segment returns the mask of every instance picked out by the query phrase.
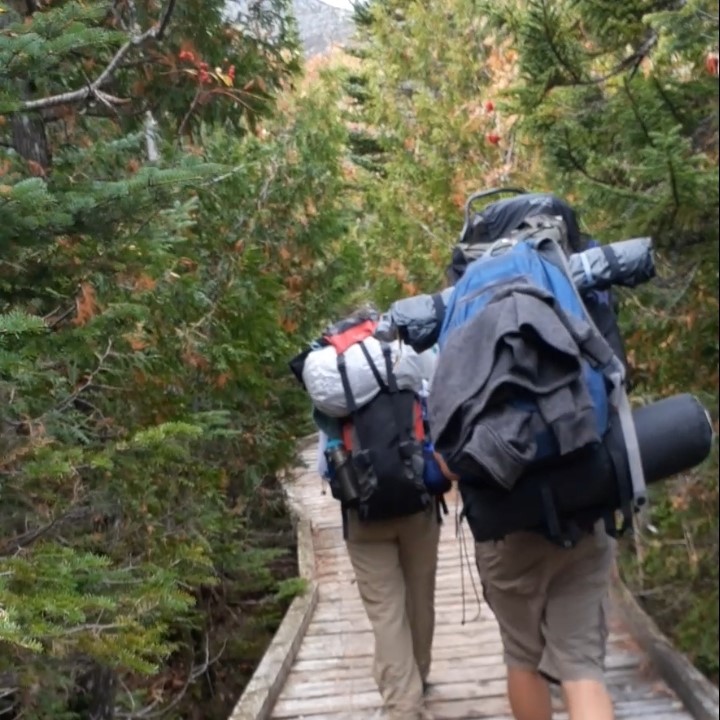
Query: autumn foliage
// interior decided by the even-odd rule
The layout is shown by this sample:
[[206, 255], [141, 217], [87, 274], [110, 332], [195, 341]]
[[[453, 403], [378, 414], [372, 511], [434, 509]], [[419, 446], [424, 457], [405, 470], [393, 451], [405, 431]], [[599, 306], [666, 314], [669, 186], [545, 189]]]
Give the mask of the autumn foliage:
[[267, 0], [233, 24], [224, 21], [220, 2], [120, 3], [0, 3], [0, 407], [0, 716], [20, 719], [181, 717], [226, 718], [293, 592], [293, 532], [277, 488], [277, 474], [294, 456], [296, 435], [304, 429], [306, 408], [286, 369], [286, 358], [333, 311], [356, 258], [337, 241], [343, 234], [341, 156], [345, 132], [328, 111], [324, 93], [277, 110], [274, 96], [298, 66], [298, 53], [285, 2]]

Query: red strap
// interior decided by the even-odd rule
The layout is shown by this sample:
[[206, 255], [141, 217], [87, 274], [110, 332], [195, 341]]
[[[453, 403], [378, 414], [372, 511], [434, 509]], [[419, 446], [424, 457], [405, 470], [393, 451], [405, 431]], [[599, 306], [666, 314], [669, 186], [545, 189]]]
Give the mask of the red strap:
[[422, 414], [422, 409], [419, 401], [414, 402], [414, 431], [415, 437], [417, 441], [422, 442], [425, 438], [424, 426]]
[[[422, 414], [422, 409], [418, 400], [414, 404], [414, 434], [417, 441], [422, 442], [425, 438], [424, 426]], [[352, 453], [352, 421], [348, 420], [342, 424], [342, 440], [346, 450]]]
[[352, 453], [352, 421], [348, 421], [343, 423], [342, 430], [342, 437], [343, 443], [347, 452]]
[[335, 348], [338, 354], [345, 352], [352, 345], [366, 339], [372, 335], [376, 329], [377, 323], [371, 320], [367, 320], [350, 328], [339, 334], [330, 336], [324, 336], [324, 339]]

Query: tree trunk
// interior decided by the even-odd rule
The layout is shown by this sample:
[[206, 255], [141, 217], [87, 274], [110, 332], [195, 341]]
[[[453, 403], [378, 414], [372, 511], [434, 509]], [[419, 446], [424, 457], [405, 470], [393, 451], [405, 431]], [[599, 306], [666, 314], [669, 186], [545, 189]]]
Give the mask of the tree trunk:
[[76, 680], [73, 696], [70, 702], [70, 710], [76, 713], [83, 720], [114, 720], [115, 697], [117, 686], [117, 679], [115, 674], [110, 668], [94, 663]]
[[[14, 114], [11, 121], [12, 133], [12, 144], [17, 153], [25, 159], [36, 163], [44, 169], [49, 168], [51, 161], [51, 155], [44, 122], [41, 116], [38, 112], [37, 114]], [[25, 83], [26, 86], [21, 96], [25, 97], [29, 95], [29, 84]]]
[[[51, 161], [51, 153], [42, 116], [38, 113], [27, 114], [18, 113], [11, 115], [12, 146], [19, 155], [25, 159], [36, 163], [44, 169], [49, 168]], [[37, 8], [34, 0], [8, 0], [9, 10], [0, 14], [0, 30], [13, 23], [21, 21], [23, 17], [30, 17]], [[25, 99], [32, 97], [32, 80], [23, 80], [20, 89], [20, 98]]]

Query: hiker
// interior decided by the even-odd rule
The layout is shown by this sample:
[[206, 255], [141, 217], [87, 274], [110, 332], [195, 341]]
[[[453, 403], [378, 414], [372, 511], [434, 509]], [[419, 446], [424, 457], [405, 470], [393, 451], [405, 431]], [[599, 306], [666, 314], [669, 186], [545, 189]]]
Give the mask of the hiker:
[[388, 717], [392, 720], [427, 720], [431, 717], [425, 706], [434, 629], [434, 599], [440, 524], [435, 508], [431, 505], [425, 509], [404, 517], [374, 522], [361, 522], [355, 509], [348, 510], [346, 544], [362, 600], [375, 637], [374, 674]]
[[373, 337], [379, 317], [375, 312], [358, 312], [329, 328], [304, 357], [291, 363], [313, 401], [313, 417], [321, 433], [321, 453], [333, 496], [340, 501], [344, 537], [360, 595], [375, 637], [373, 672], [388, 720], [431, 720], [426, 704], [434, 627], [434, 599], [440, 526], [441, 496], [450, 486], [438, 468], [436, 479], [431, 476], [434, 458], [424, 445], [423, 400], [434, 366], [434, 349], [418, 354], [397, 342], [382, 342]]
[[[463, 512], [475, 539], [476, 562], [485, 599], [498, 620], [506, 664], [509, 701], [515, 720], [551, 720], [552, 714], [550, 683], [561, 685], [570, 720], [613, 720], [613, 707], [603, 677], [607, 633], [605, 608], [615, 553], [614, 511], [620, 509], [627, 525], [644, 491], [644, 476], [637, 463], [637, 444], [625, 388], [624, 355], [608, 298], [593, 314], [575, 284], [567, 257], [583, 250], [572, 210], [553, 196], [525, 195], [495, 204], [470, 219], [468, 203], [461, 242], [455, 249], [449, 275], [455, 289], [448, 301], [438, 339], [440, 354], [428, 406], [436, 458], [446, 477], [457, 482], [463, 499]], [[585, 461], [607, 456], [609, 472], [600, 478], [601, 492], [591, 498], [582, 473], [566, 478]], [[623, 457], [613, 466], [611, 442], [619, 432], [623, 437]], [[614, 471], [629, 465], [629, 474]]]
[[[520, 531], [508, 534], [503, 540], [475, 543], [476, 562], [485, 600], [495, 616], [499, 625], [507, 670], [508, 697], [515, 720], [552, 720], [552, 710], [549, 683], [561, 685], [570, 720], [614, 720], [613, 705], [604, 682], [604, 666], [607, 632], [605, 609], [615, 554], [615, 540], [607, 534], [603, 520], [585, 529], [581, 539], [571, 548], [562, 547], [537, 532]], [[449, 481], [458, 482], [460, 478], [449, 470], [440, 454], [435, 457]]]
[[[370, 522], [361, 520], [357, 509], [342, 507], [345, 541], [360, 595], [373, 631], [375, 641], [373, 674], [382, 698], [385, 711], [389, 720], [432, 720], [425, 705], [430, 667], [435, 615], [434, 602], [438, 547], [440, 535], [440, 518], [434, 502], [408, 515]], [[337, 429], [331, 419], [315, 411], [315, 421], [329, 438], [337, 437]]]

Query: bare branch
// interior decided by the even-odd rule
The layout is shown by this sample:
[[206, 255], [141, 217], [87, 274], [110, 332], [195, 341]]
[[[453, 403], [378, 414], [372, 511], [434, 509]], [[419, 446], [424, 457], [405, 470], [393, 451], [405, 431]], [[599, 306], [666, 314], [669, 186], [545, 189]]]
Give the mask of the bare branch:
[[66, 635], [74, 635], [84, 633], [90, 633], [94, 635], [97, 635], [104, 632], [121, 629], [127, 629], [128, 625], [121, 623], [107, 623], [103, 624], [99, 623], [87, 623], [75, 627], [63, 629], [63, 633]]
[[179, 126], [177, 133], [179, 139], [181, 140], [184, 133], [186, 129], [188, 123], [202, 95], [202, 89], [199, 87], [187, 112], [183, 118]]
[[157, 145], [157, 123], [151, 111], [147, 109], [145, 116], [145, 131], [146, 151], [149, 162], [156, 162], [159, 160], [160, 156]]
[[92, 385], [97, 374], [104, 368], [104, 364], [111, 352], [112, 348], [112, 340], [109, 340], [106, 349], [101, 355], [97, 355], [98, 359], [98, 363], [95, 369], [89, 374], [84, 382], [72, 393], [54, 408], [55, 411], [59, 411], [67, 407], [73, 403], [81, 393]]
[[0, 547], [0, 557], [4, 557], [15, 553], [32, 544], [47, 534], [54, 529], [58, 529], [64, 525], [70, 523], [76, 524], [80, 520], [88, 516], [90, 512], [89, 508], [77, 507], [70, 510], [66, 513], [43, 526], [30, 530], [7, 541]]
[[157, 710], [155, 710], [160, 701], [156, 699], [148, 706], [137, 711], [134, 710], [129, 713], [119, 713], [118, 716], [124, 720], [152, 720], [156, 718], [161, 718], [177, 706], [187, 692], [191, 684], [207, 672], [209, 668], [221, 658], [225, 650], [226, 642], [224, 642], [220, 650], [214, 657], [210, 657], [209, 647], [210, 641], [207, 633], [204, 637], [204, 661], [200, 665], [192, 667], [189, 672], [184, 685], [168, 704]]
[[123, 101], [105, 93], [101, 92], [101, 88], [112, 79], [115, 72], [127, 54], [133, 49], [140, 46], [148, 40], [159, 41], [167, 30], [175, 4], [175, 0], [169, 0], [159, 22], [144, 32], [131, 38], [124, 44], [119, 49], [99, 76], [86, 87], [35, 100], [29, 100], [22, 103], [16, 112], [24, 112], [41, 110], [56, 106], [81, 102], [90, 98], [95, 98], [104, 103], [110, 102], [115, 103]]
[[155, 37], [157, 40], [161, 40], [169, 24], [172, 14], [174, 10], [176, 0], [169, 0], [157, 29]]

